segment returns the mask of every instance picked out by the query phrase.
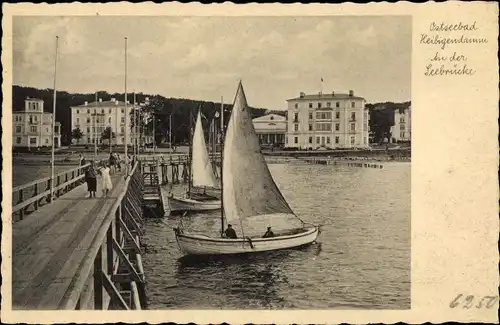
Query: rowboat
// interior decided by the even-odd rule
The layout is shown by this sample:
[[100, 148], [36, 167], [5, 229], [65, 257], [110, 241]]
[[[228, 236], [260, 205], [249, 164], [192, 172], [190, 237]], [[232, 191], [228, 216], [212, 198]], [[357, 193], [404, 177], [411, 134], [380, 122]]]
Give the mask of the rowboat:
[[[319, 233], [319, 226], [307, 223], [300, 219], [292, 210], [275, 183], [261, 152], [259, 142], [253, 126], [251, 114], [242, 85], [240, 80], [236, 94], [224, 144], [221, 180], [222, 188], [221, 233], [209, 234], [191, 233], [183, 229], [182, 223], [174, 229], [176, 240], [179, 248], [185, 255], [209, 255], [254, 253], [298, 247], [311, 244], [317, 240]], [[271, 235], [261, 236], [266, 226]], [[232, 228], [237, 238], [229, 238], [234, 236], [233, 232], [227, 230]], [[228, 228], [224, 231], [226, 224]]]

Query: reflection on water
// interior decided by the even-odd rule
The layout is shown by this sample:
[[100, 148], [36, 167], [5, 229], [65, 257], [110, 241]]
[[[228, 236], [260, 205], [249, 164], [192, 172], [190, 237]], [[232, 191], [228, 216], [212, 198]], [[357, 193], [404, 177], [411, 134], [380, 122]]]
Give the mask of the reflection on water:
[[[270, 165], [272, 174], [290, 205], [301, 218], [310, 222], [324, 224], [318, 243], [304, 248], [237, 256], [215, 257], [183, 257], [177, 246], [172, 228], [178, 225], [179, 217], [147, 221], [145, 242], [147, 250], [144, 259], [144, 267], [148, 282], [149, 308], [202, 309], [213, 308], [236, 309], [281, 309], [286, 308], [315, 309], [350, 309], [359, 308], [382, 309], [399, 309], [410, 308], [410, 163], [405, 163], [386, 164], [384, 169], [347, 168], [341, 166], [293, 165]], [[216, 212], [208, 214], [197, 214], [183, 220], [184, 228], [215, 235], [220, 232], [220, 214]]]

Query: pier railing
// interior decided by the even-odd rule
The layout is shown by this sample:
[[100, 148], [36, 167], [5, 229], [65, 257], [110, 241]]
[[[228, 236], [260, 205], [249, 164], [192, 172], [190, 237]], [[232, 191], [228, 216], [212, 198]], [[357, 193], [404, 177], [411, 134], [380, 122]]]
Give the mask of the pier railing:
[[126, 180], [124, 189], [118, 196], [110, 211], [106, 214], [100, 227], [89, 249], [60, 305], [60, 309], [92, 309], [96, 310], [111, 309], [125, 310], [142, 309], [145, 304], [145, 280], [141, 254], [142, 249], [140, 241], [143, 234], [142, 201], [142, 195], [143, 181], [141, 173], [140, 161], [134, 166], [130, 177]]
[[[85, 182], [85, 171], [90, 164], [86, 164], [67, 171], [56, 174], [53, 179], [51, 177], [47, 177], [33, 181], [23, 185], [12, 188], [12, 200], [13, 204], [12, 211], [12, 218], [17, 217], [16, 220], [22, 220], [26, 214], [35, 211], [41, 206], [48, 203], [75, 188]], [[53, 193], [51, 193], [51, 184], [53, 183]]]

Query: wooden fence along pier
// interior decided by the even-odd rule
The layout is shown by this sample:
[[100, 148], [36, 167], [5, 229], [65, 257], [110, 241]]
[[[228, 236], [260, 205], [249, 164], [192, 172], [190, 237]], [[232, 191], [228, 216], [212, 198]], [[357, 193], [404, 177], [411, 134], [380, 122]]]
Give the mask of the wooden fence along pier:
[[[145, 277], [142, 262], [142, 251], [141, 240], [143, 233], [144, 180], [140, 161], [133, 168], [129, 177], [118, 171], [112, 177], [114, 188], [106, 197], [98, 193], [98, 198], [86, 198], [87, 190], [85, 185], [81, 183], [83, 178], [82, 167], [68, 172], [73, 178], [62, 176], [59, 191], [68, 186], [73, 188], [54, 198], [50, 204], [41, 205], [29, 215], [12, 224], [12, 306], [14, 310], [93, 309], [145, 309]], [[32, 196], [33, 202], [14, 203], [19, 211], [47, 195], [46, 191]], [[41, 180], [22, 187], [23, 192], [28, 187], [46, 180]]]

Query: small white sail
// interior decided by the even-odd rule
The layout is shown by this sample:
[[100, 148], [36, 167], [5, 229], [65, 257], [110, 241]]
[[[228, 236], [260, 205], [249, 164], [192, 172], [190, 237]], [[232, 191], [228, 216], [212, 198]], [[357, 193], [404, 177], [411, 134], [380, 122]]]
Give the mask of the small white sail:
[[217, 183], [210, 160], [205, 141], [201, 118], [201, 113], [199, 110], [198, 114], [193, 137], [191, 170], [192, 172], [192, 185], [196, 187], [216, 187]]
[[[231, 117], [228, 124], [224, 147], [223, 176], [223, 208], [227, 222], [245, 219], [249, 217], [257, 217], [252, 219], [259, 219], [270, 220], [274, 216], [296, 217], [279, 190], [272, 177], [261, 151], [260, 145], [252, 121], [250, 109], [247, 105], [246, 97], [240, 81], [236, 95]], [[261, 227], [265, 228], [266, 224], [262, 223]]]

